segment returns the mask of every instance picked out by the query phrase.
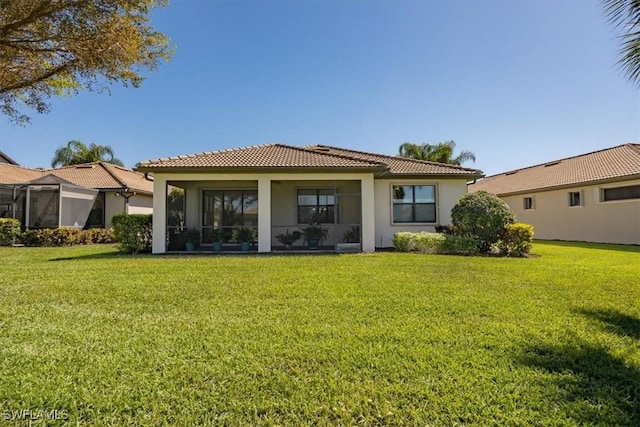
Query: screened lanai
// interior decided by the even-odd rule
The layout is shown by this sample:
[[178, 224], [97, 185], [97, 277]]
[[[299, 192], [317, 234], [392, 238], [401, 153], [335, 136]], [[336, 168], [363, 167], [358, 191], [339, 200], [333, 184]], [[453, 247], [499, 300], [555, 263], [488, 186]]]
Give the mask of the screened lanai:
[[88, 220], [99, 191], [75, 185], [53, 175], [47, 175], [24, 184], [13, 186], [10, 203], [5, 203], [7, 211], [11, 211], [11, 217], [19, 219], [25, 229], [68, 227], [83, 229]]

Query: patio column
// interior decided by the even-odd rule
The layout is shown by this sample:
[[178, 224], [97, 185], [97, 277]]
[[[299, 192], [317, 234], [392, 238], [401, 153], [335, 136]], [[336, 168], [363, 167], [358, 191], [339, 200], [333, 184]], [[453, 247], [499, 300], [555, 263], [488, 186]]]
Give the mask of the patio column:
[[167, 186], [166, 177], [155, 175], [153, 183], [153, 234], [152, 253], [157, 254], [166, 253], [166, 212]]
[[375, 252], [375, 206], [374, 183], [373, 173], [363, 178], [361, 180], [361, 197], [362, 201], [361, 205], [362, 213], [362, 252]]
[[260, 177], [258, 180], [258, 252], [271, 252], [271, 180], [267, 177]]

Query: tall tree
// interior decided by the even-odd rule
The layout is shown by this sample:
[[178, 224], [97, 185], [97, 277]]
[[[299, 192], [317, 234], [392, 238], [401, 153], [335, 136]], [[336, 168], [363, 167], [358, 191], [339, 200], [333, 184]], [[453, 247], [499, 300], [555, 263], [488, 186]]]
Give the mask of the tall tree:
[[125, 86], [138, 87], [143, 80], [142, 70], [155, 70], [161, 59], [169, 60], [173, 52], [167, 37], [149, 26], [149, 16], [154, 6], [166, 6], [167, 0], [0, 0], [0, 110], [12, 121], [24, 125], [30, 118], [22, 112], [26, 107], [42, 114], [50, 110], [49, 98], [57, 96], [71, 96], [81, 90], [107, 91], [110, 84], [118, 81]]
[[399, 156], [420, 160], [451, 164], [458, 166], [468, 161], [475, 162], [476, 158], [474, 153], [468, 150], [462, 151], [454, 158], [455, 144], [454, 140], [445, 142], [440, 142], [434, 145], [425, 143], [423, 144], [415, 144], [407, 142], [403, 143], [399, 148]]
[[617, 29], [622, 29], [622, 34], [620, 35], [621, 43], [620, 58], [618, 63], [634, 85], [640, 86], [640, 0], [603, 0], [605, 14], [609, 22]]
[[62, 146], [57, 149], [50, 165], [54, 168], [58, 166], [68, 166], [92, 162], [101, 161], [121, 166], [125, 166], [120, 160], [114, 157], [113, 147], [100, 145], [92, 143], [87, 146], [79, 140], [73, 140], [68, 142], [66, 146]]

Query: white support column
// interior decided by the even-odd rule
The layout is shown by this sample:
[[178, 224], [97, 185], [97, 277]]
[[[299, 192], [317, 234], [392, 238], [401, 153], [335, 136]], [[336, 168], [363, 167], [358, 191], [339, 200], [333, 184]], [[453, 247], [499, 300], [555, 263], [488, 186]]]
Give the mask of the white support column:
[[361, 198], [362, 220], [362, 250], [365, 252], [375, 252], [375, 205], [374, 182], [373, 174], [371, 174], [366, 177], [361, 179]]
[[260, 177], [258, 180], [258, 252], [271, 252], [271, 180], [267, 177]]
[[166, 177], [154, 176], [153, 191], [153, 236], [152, 253], [156, 254], [166, 253], [166, 212], [167, 186]]

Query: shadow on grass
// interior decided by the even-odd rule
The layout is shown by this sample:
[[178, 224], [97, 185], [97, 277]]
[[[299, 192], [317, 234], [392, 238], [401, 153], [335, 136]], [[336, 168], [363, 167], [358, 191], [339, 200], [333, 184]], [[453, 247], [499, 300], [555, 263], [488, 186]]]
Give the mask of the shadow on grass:
[[604, 323], [605, 330], [616, 334], [623, 337], [630, 337], [636, 339], [640, 339], [640, 319], [620, 312], [616, 310], [606, 309], [599, 309], [593, 310], [581, 309], [578, 312], [586, 316], [597, 320]]
[[548, 398], [569, 418], [580, 424], [619, 425], [640, 426], [640, 370], [627, 366], [624, 360], [612, 356], [607, 349], [575, 339], [571, 342], [560, 344], [541, 344], [525, 349], [517, 360], [524, 365], [543, 370], [551, 375], [547, 389], [550, 390]]
[[541, 240], [535, 239], [533, 244], [545, 245], [545, 244], [557, 246], [574, 247], [579, 248], [608, 250], [622, 252], [635, 252], [640, 253], [640, 246], [629, 244], [613, 244], [597, 243], [585, 242], [571, 241], [549, 240]]
[[[126, 255], [121, 253], [117, 251], [112, 252], [80, 255], [77, 256], [59, 257], [48, 259], [48, 261], [62, 261], [81, 260], [85, 259], [87, 260], [106, 259], [110, 259], [114, 258], [123, 257], [142, 256], [140, 255]], [[151, 254], [146, 254], [147, 256]], [[143, 257], [145, 254], [142, 254]]]

